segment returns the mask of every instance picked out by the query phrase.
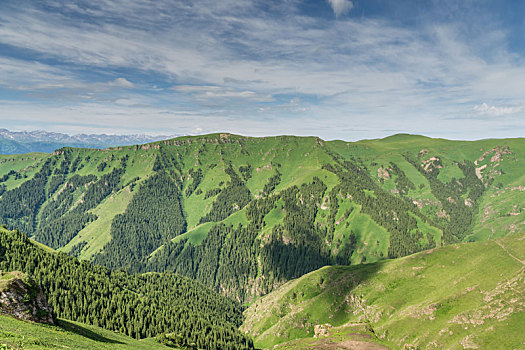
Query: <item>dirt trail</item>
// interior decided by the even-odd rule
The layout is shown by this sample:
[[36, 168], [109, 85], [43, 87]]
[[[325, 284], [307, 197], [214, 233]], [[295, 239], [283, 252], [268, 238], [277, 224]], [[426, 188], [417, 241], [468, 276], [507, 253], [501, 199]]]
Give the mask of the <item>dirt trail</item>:
[[522, 260], [515, 256], [510, 252], [507, 249], [503, 244], [498, 241], [495, 241], [496, 245], [497, 244], [511, 257], [522, 264], [525, 265], [525, 260]]

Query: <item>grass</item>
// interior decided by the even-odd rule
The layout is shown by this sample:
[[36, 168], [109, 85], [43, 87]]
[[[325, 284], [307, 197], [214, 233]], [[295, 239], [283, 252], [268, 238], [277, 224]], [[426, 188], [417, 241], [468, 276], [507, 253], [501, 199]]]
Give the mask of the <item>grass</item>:
[[270, 235], [274, 227], [283, 220], [285, 215], [283, 206], [284, 206], [283, 200], [279, 199], [276, 203], [275, 207], [265, 216], [264, 220], [265, 224], [264, 229], [260, 231], [259, 237], [261, 238], [266, 235]]
[[[373, 221], [370, 216], [361, 212], [361, 206], [347, 202], [343, 202], [336, 217], [336, 225], [334, 237], [334, 241], [345, 242], [350, 234], [354, 234], [358, 242], [357, 247], [352, 256], [352, 264], [359, 264], [364, 260], [368, 262], [376, 261], [387, 255], [388, 248], [389, 234], [385, 229]], [[338, 220], [341, 222], [337, 225], [338, 218], [341, 218], [349, 208], [354, 208], [346, 220]]]
[[[198, 188], [202, 191], [202, 194], [196, 196], [195, 192], [189, 197], [185, 197], [183, 204], [188, 226], [188, 231], [196, 227], [201, 217], [210, 210], [212, 205], [216, 198], [216, 196], [204, 199], [204, 196], [207, 191], [220, 187], [217, 185], [221, 182], [227, 183], [230, 180], [228, 175], [224, 171], [224, 165], [219, 165], [210, 169], [210, 165], [215, 163], [207, 164], [201, 168], [205, 169], [208, 168], [208, 171], [204, 170], [205, 175]], [[207, 161], [213, 161], [212, 159]]]
[[7, 190], [17, 187], [21, 184], [34, 176], [34, 174], [38, 172], [43, 159], [49, 155], [45, 153], [27, 153], [29, 154], [11, 155], [0, 155], [0, 178], [12, 171], [19, 172], [22, 176], [18, 179], [11, 175], [8, 180], [3, 183], [6, 187]]
[[514, 181], [503, 185], [501, 189], [494, 187], [490, 188], [483, 197], [473, 229], [473, 235], [469, 238], [477, 241], [494, 238], [502, 237], [511, 232], [519, 231], [524, 229], [524, 218], [525, 206], [522, 204], [525, 203], [525, 189], [522, 187], [525, 182], [525, 177], [522, 181]]
[[231, 225], [235, 227], [239, 225], [247, 226], [248, 222], [248, 221], [246, 217], [246, 207], [242, 209], [235, 212], [234, 213], [224, 220], [222, 222], [227, 225]]
[[208, 222], [199, 225], [195, 227], [191, 230], [172, 239], [173, 242], [177, 242], [184, 239], [188, 239], [188, 242], [194, 245], [199, 245], [204, 240], [208, 233], [210, 229], [216, 223]]
[[31, 242], [39, 247], [44, 250], [48, 252], [55, 253], [56, 251], [52, 248], [46, 245], [36, 241], [31, 238], [30, 237]]
[[98, 219], [90, 223], [83, 229], [64, 247], [58, 250], [68, 252], [76, 245], [82, 242], [88, 243], [82, 250], [79, 257], [81, 259], [89, 259], [103, 248], [111, 239], [110, 232], [112, 220], [116, 215], [124, 212], [132, 198], [132, 193], [128, 186], [117, 193], [110, 196], [104, 200], [101, 204], [91, 211]]
[[286, 284], [276, 291], [256, 301], [246, 312], [246, 319], [243, 329], [255, 337], [257, 347], [266, 348], [298, 338], [312, 338], [314, 325], [328, 323], [334, 326], [342, 326], [349, 322], [369, 322], [380, 339], [400, 348], [405, 346], [422, 347], [432, 344], [438, 348], [463, 348], [461, 344], [471, 344], [483, 348], [518, 348], [522, 348], [525, 337], [520, 330], [525, 320], [525, 282], [524, 277], [525, 233], [511, 235], [495, 241], [456, 244], [398, 259], [350, 267], [325, 267]]
[[[98, 252], [111, 239], [110, 231], [113, 218], [124, 211], [141, 182], [150, 176], [161, 144], [165, 152], [171, 153], [182, 171], [183, 192], [192, 181], [187, 176], [190, 169], [201, 169], [204, 177], [198, 188], [202, 194], [182, 195], [188, 231], [173, 240], [188, 239], [189, 244], [200, 245], [215, 222], [198, 225], [200, 218], [210, 210], [215, 197], [204, 200], [204, 193], [230, 180], [224, 169], [231, 164], [237, 172], [239, 166], [252, 165], [253, 172], [246, 184], [254, 197], [260, 193], [269, 179], [279, 171], [282, 175], [276, 193], [292, 186], [300, 186], [318, 176], [327, 186], [326, 197], [339, 180], [334, 174], [323, 169], [323, 165], [335, 163], [330, 154], [335, 153], [344, 159], [355, 160], [387, 191], [396, 190], [395, 178], [379, 182], [378, 167], [387, 167], [393, 161], [417, 188], [408, 192], [407, 200], [424, 202], [421, 212], [433, 219], [441, 207], [432, 193], [427, 179], [403, 157], [405, 153], [416, 155], [424, 149], [429, 156], [439, 156], [444, 166], [440, 171], [439, 180], [446, 181], [464, 176], [455, 162], [476, 161], [484, 153], [498, 147], [508, 146], [512, 153], [491, 163], [491, 152], [477, 166], [486, 165], [484, 183], [490, 171], [501, 171], [480, 200], [472, 234], [465, 239], [477, 241], [508, 236], [500, 241], [506, 249], [494, 242], [452, 246], [394, 261], [380, 261], [388, 251], [389, 233], [361, 211], [361, 207], [347, 198], [340, 198], [331, 250], [335, 251], [338, 242], [345, 243], [352, 231], [358, 241], [351, 263], [378, 262], [356, 267], [330, 267], [314, 272], [288, 284], [281, 290], [262, 299], [267, 305], [254, 302], [258, 312], [251, 315], [246, 325], [252, 334], [257, 334], [258, 343], [267, 346], [312, 335], [314, 324], [329, 323], [339, 328], [349, 323], [369, 321], [376, 332], [397, 347], [412, 344], [428, 344], [435, 342], [440, 347], [454, 348], [463, 341], [490, 348], [499, 341], [506, 346], [513, 347], [512, 339], [500, 339], [487, 329], [500, 330], [519, 336], [516, 325], [523, 321], [522, 316], [511, 313], [503, 322], [487, 320], [476, 327], [449, 322], [465, 312], [483, 312], [483, 293], [495, 290], [504, 279], [511, 280], [516, 276], [516, 259], [509, 258], [508, 251], [523, 260], [523, 242], [515, 238], [524, 233], [525, 191], [521, 188], [525, 183], [525, 139], [483, 140], [473, 142], [436, 139], [414, 135], [401, 134], [382, 139], [353, 142], [333, 141], [325, 142], [314, 137], [283, 136], [262, 138], [250, 138], [227, 134], [212, 134], [201, 136], [184, 137], [137, 147], [131, 146], [106, 150], [73, 149], [73, 157], [80, 156], [83, 168], [68, 176], [93, 174], [99, 177], [120, 165], [120, 158], [128, 154], [129, 158], [121, 183], [124, 187], [132, 178], [141, 177], [132, 193], [128, 186], [107, 198], [91, 211], [99, 218], [87, 226], [61, 250], [68, 251], [83, 240], [88, 243], [81, 253], [80, 258], [88, 259]], [[5, 184], [10, 190], [36, 174], [48, 154], [30, 154], [12, 156], [0, 156], [0, 177], [13, 169], [23, 176], [17, 180], [12, 176]], [[276, 206], [267, 215], [260, 236], [266, 235], [283, 220], [282, 201], [277, 201]], [[419, 231], [432, 235], [439, 246], [442, 232], [427, 222], [417, 218]], [[230, 225], [247, 224], [245, 210], [240, 210], [221, 222]], [[330, 209], [318, 209], [316, 223], [326, 226]], [[504, 291], [505, 302], [512, 300], [513, 291]], [[102, 173], [97, 168], [102, 161], [108, 164]], [[74, 193], [75, 202], [81, 197], [83, 188]], [[345, 211], [354, 208], [349, 217], [343, 218]], [[427, 310], [430, 314], [419, 315], [417, 310]], [[375, 198], [375, 192], [369, 191], [369, 198]]]
[[4, 291], [8, 285], [11, 279], [17, 278], [21, 279], [25, 277], [24, 273], [18, 271], [4, 272], [0, 270], [0, 292]]
[[[188, 240], [186, 244], [191, 244], [197, 246], [201, 244], [203, 240], [207, 237], [208, 233], [212, 226], [218, 224], [214, 222], [208, 222], [206, 223], [200, 224], [186, 232], [173, 238], [171, 242], [178, 242], [182, 240], [187, 239]], [[247, 225], [247, 220], [245, 216], [245, 209], [241, 209], [243, 210], [238, 211], [231, 215], [226, 219], [222, 221], [222, 223], [236, 227], [240, 224]], [[160, 249], [163, 249], [163, 246], [159, 247], [149, 255], [151, 256], [155, 255]]]
[[56, 326], [37, 323], [19, 320], [9, 316], [0, 314], [0, 349], [4, 344], [7, 349], [55, 349], [59, 348], [74, 349], [143, 349], [147, 350], [158, 349], [166, 349], [166, 347], [158, 343], [153, 339], [136, 340], [126, 336], [97, 327], [63, 319], [58, 319]]

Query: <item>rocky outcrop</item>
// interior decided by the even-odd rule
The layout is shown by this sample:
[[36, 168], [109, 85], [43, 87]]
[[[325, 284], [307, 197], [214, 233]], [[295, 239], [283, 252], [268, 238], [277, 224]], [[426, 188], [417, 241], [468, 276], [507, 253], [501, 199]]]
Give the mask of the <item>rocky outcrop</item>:
[[378, 169], [378, 177], [381, 179], [386, 180], [390, 179], [390, 175], [387, 169], [380, 166]]
[[42, 289], [33, 281], [24, 274], [20, 272], [14, 272], [4, 273], [0, 270], [0, 312], [11, 315], [17, 318], [36, 322], [54, 324], [52, 309], [48, 304]]
[[319, 324], [314, 326], [314, 338], [324, 337], [329, 335], [329, 331], [332, 327], [332, 325], [327, 323], [328, 324]]

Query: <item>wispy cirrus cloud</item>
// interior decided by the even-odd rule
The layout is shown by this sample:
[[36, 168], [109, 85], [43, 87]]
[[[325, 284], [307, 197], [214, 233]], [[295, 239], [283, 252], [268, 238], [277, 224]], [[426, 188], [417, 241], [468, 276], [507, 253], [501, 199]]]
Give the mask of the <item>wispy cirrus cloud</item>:
[[506, 106], [490, 106], [486, 103], [482, 103], [481, 105], [475, 105], [472, 110], [476, 113], [482, 114], [483, 115], [500, 116], [518, 113], [522, 110], [521, 106], [514, 107]]
[[231, 88], [213, 85], [178, 85], [171, 88], [171, 90], [182, 93], [189, 94], [196, 98], [203, 100], [214, 99], [239, 99], [262, 102], [269, 102], [274, 100], [270, 95], [261, 94], [248, 90], [238, 90]]
[[[348, 138], [370, 137], [363, 133], [341, 133], [342, 128], [374, 131], [400, 129], [400, 123], [410, 132], [425, 132], [425, 126], [442, 119], [443, 115], [470, 115], [474, 112], [490, 116], [506, 106], [521, 106], [525, 95], [525, 68], [523, 56], [509, 51], [508, 33], [486, 13], [483, 18], [483, 30], [476, 34], [476, 19], [451, 16], [445, 21], [426, 18], [416, 25], [402, 25], [400, 18], [392, 18], [387, 14], [363, 16], [362, 4], [344, 0], [331, 0], [308, 12], [302, 11], [300, 2], [216, 1], [185, 2], [162, 0], [153, 2], [138, 0], [131, 3], [121, 0], [72, 1], [50, 0], [41, 2], [22, 0], [20, 5], [7, 4], [0, 14], [0, 44], [7, 48], [0, 56], [0, 87], [6, 91], [24, 91], [26, 100], [38, 111], [46, 98], [65, 107], [64, 114], [79, 111], [107, 118], [111, 109], [119, 116], [123, 107], [140, 110], [144, 125], [150, 125], [148, 115], [171, 115], [163, 126], [172, 125], [174, 134], [181, 126], [181, 111], [192, 110], [192, 118], [199, 120], [211, 115], [222, 118], [216, 127], [230, 130], [237, 127], [240, 120], [254, 125], [254, 130], [273, 131], [278, 117], [281, 133], [294, 133], [298, 126], [297, 119], [316, 121], [319, 117], [329, 121], [325, 130], [311, 125], [311, 134], [319, 133], [326, 138]], [[448, 120], [450, 130], [461, 129], [461, 118]], [[318, 14], [329, 7], [339, 19]], [[494, 111], [488, 104], [485, 112], [479, 101], [494, 101]], [[85, 101], [98, 104], [99, 108], [85, 108]], [[8, 113], [0, 111], [0, 118], [5, 119]], [[439, 8], [441, 14], [454, 9]], [[472, 110], [472, 105], [479, 105], [479, 111]], [[52, 112], [45, 116], [52, 122]], [[524, 113], [520, 108], [513, 113]]]

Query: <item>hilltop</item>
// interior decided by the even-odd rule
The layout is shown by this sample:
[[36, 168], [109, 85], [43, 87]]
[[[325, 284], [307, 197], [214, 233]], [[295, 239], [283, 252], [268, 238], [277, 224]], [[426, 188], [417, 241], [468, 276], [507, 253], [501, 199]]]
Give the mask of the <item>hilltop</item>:
[[124, 268], [134, 272], [172, 271], [195, 279], [220, 292], [241, 302], [248, 302], [271, 291], [290, 280], [327, 265], [353, 265], [406, 256], [427, 249], [460, 242], [481, 241], [523, 231], [525, 192], [525, 139], [454, 141], [402, 134], [382, 139], [355, 142], [325, 141], [315, 137], [284, 136], [256, 138], [224, 133], [198, 136], [188, 136], [141, 145], [115, 147], [101, 150], [64, 148], [51, 154], [35, 153], [0, 157], [0, 216], [5, 224], [28, 233], [33, 239], [59, 251], [112, 268]]

